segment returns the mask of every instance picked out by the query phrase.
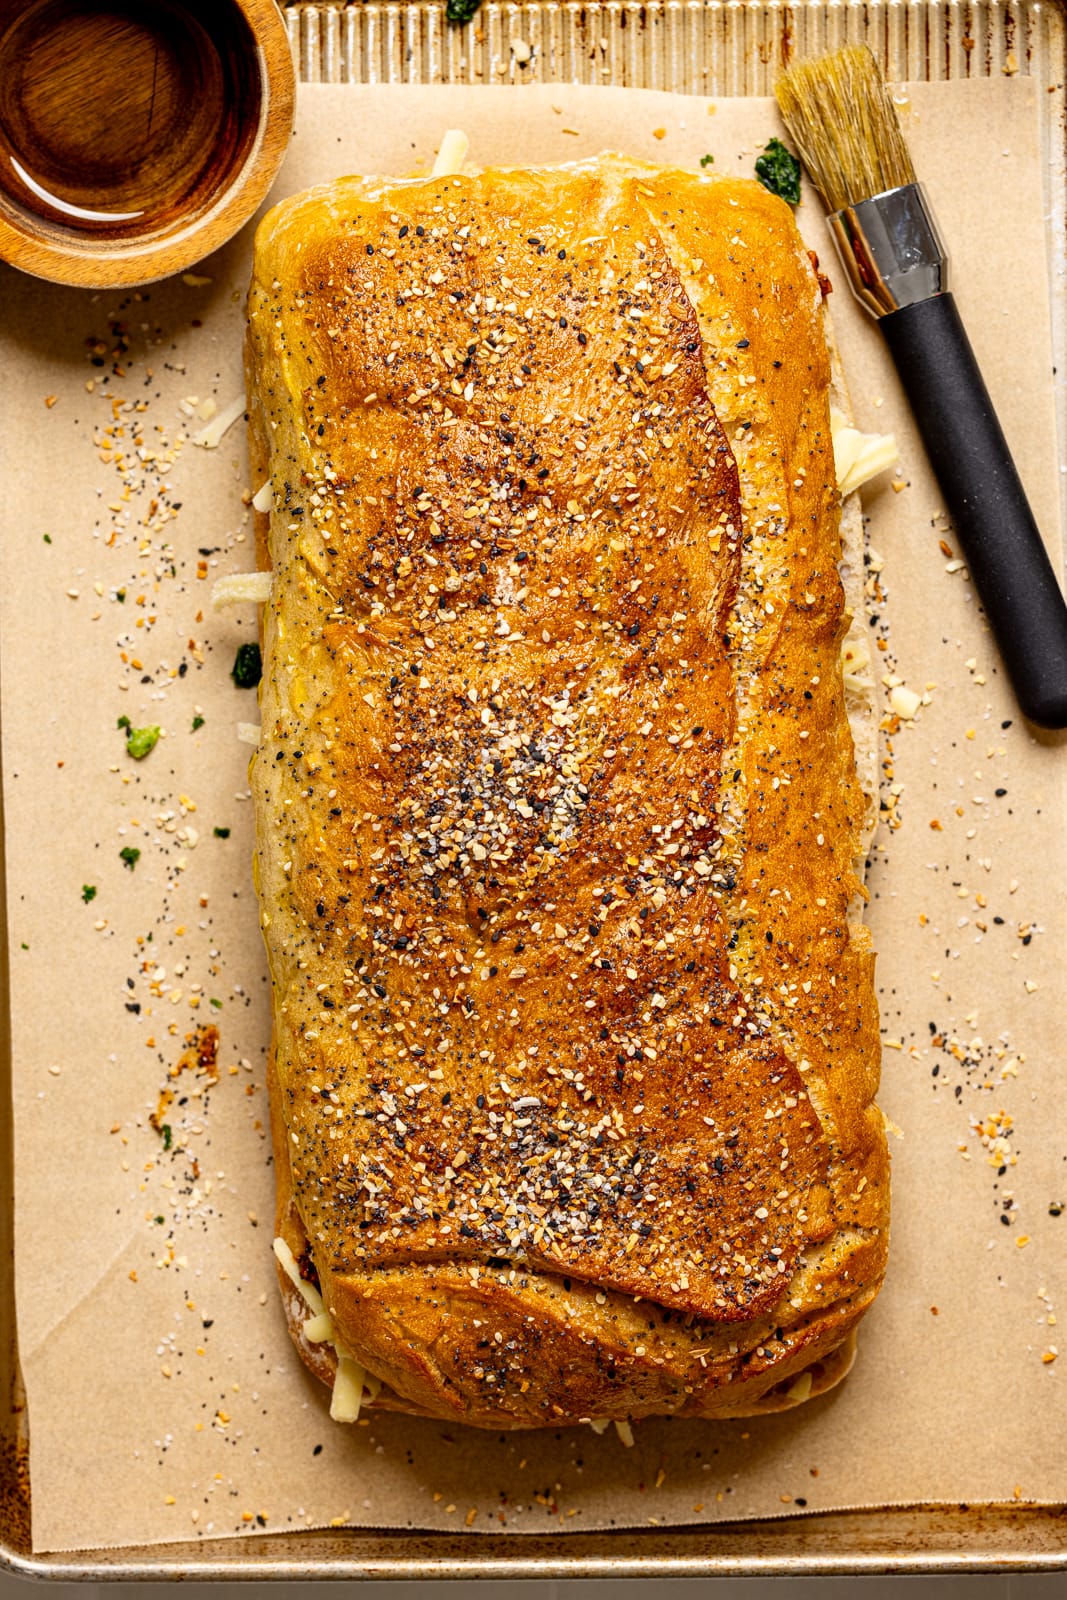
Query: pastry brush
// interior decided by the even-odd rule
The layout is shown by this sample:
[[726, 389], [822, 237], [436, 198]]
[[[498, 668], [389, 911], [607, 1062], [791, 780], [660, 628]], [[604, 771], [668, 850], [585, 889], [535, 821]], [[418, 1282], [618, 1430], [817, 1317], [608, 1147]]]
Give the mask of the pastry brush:
[[786, 70], [775, 86], [781, 114], [830, 213], [829, 226], [855, 296], [878, 321], [894, 361], [1022, 711], [1034, 723], [1051, 728], [1067, 727], [1067, 609], [948, 284], [948, 259], [926, 195], [919, 183], [885, 83], [868, 46], [853, 46]]

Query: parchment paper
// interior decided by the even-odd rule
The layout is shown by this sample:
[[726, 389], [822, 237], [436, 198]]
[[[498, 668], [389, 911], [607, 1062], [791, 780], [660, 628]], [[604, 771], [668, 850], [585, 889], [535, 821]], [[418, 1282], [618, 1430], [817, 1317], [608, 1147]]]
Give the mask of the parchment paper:
[[[586, 1428], [506, 1437], [373, 1414], [351, 1429], [329, 1423], [326, 1396], [290, 1350], [274, 1282], [264, 1071], [268, 994], [249, 874], [251, 818], [237, 721], [256, 722], [255, 698], [230, 679], [236, 646], [255, 637], [254, 607], [212, 615], [210, 580], [253, 565], [242, 425], [211, 452], [188, 442], [212, 399], [221, 409], [241, 392], [239, 354], [251, 235], [250, 229], [195, 274], [136, 293], [76, 293], [3, 272], [5, 481], [2, 554], [3, 746], [16, 1126], [18, 1328], [29, 1401], [34, 1546], [54, 1550], [331, 1523], [534, 1531], [691, 1522], [878, 1503], [1067, 1498], [1062, 1360], [1054, 1360], [1067, 1235], [1063, 1089], [1066, 752], [1031, 735], [1018, 717], [877, 333], [839, 285], [832, 302], [860, 426], [898, 433], [904, 486], [870, 489], [872, 651], [878, 671], [930, 696], [914, 722], [897, 729], [887, 707], [885, 821], [870, 872], [886, 1046], [882, 1103], [903, 1134], [893, 1141], [895, 1213], [890, 1281], [863, 1327], [855, 1372], [833, 1394], [780, 1418], [720, 1424], [643, 1423], [632, 1449]], [[901, 110], [907, 138], [954, 253], [959, 300], [1037, 513], [1060, 562], [1049, 320], [1034, 82], [1022, 80], [916, 87]], [[710, 152], [718, 169], [746, 171], [778, 122], [769, 102], [719, 102], [609, 89], [403, 89], [303, 88], [298, 132], [275, 196], [350, 170], [401, 172], [426, 165], [445, 126], [464, 125], [482, 162], [558, 161], [609, 147], [690, 166]], [[194, 1025], [218, 1026], [218, 1077], [179, 1060]], [[820, 206], [809, 195], [799, 219], [835, 280]], [[119, 717], [164, 733], [142, 761], [128, 756]]]

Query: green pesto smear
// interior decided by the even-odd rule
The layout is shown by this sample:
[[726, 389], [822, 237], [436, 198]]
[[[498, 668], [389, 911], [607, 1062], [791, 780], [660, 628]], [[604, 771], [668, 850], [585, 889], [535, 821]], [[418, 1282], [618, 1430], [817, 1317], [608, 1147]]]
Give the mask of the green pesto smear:
[[756, 176], [766, 189], [795, 206], [800, 202], [800, 180], [801, 166], [799, 161], [779, 139], [772, 138], [761, 155], [756, 159], [755, 168]]

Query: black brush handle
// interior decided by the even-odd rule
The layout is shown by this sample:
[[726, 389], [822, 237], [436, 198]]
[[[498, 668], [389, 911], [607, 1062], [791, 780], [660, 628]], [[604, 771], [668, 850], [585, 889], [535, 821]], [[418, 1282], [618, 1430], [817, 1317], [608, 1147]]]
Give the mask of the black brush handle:
[[906, 306], [881, 318], [880, 324], [918, 424], [968, 566], [991, 625], [1021, 709], [1027, 718], [1044, 728], [1067, 728], [1067, 608], [951, 293], [945, 293]]

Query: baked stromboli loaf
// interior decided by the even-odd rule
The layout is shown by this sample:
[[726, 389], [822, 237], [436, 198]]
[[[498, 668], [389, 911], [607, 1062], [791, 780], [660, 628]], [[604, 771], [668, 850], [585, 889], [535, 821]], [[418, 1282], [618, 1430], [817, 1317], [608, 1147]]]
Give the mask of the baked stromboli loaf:
[[866, 822], [842, 680], [841, 534], [828, 410], [831, 375], [818, 282], [787, 206], [755, 184], [603, 158], [574, 165], [396, 182], [350, 178], [282, 203], [259, 228], [250, 301], [248, 370], [253, 462], [273, 486], [261, 744], [254, 760], [258, 886], [275, 994], [272, 1102], [286, 1308], [304, 1356], [329, 1381], [340, 1361], [350, 1416], [363, 1386], [378, 1403], [497, 1428], [666, 1413], [730, 1417], [796, 1403], [846, 1371], [854, 1326], [880, 1287], [887, 1241], [888, 1163], [876, 1092], [878, 1032], [868, 937], [851, 921]]

